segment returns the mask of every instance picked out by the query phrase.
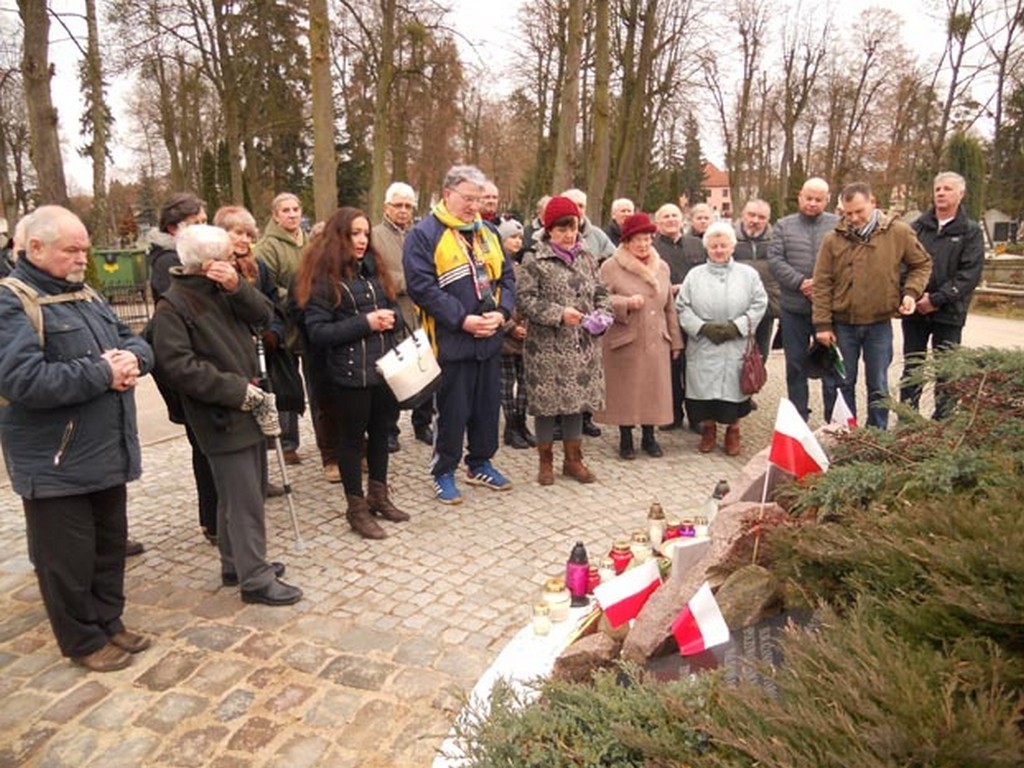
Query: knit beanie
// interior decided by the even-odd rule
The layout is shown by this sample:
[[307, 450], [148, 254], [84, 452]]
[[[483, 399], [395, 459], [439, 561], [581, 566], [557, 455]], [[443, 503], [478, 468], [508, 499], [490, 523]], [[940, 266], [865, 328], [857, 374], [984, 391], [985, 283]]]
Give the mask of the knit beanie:
[[559, 219], [569, 216], [580, 218], [580, 211], [576, 203], [566, 197], [560, 196], [556, 196], [551, 198], [544, 210], [543, 223], [545, 230], [550, 230]]

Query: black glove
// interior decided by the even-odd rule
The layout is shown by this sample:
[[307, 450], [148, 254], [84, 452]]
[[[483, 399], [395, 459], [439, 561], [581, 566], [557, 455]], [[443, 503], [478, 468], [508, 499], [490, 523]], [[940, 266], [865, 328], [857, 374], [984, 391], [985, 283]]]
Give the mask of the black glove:
[[718, 345], [734, 339], [740, 338], [740, 332], [733, 322], [726, 321], [721, 323], [706, 323], [701, 327], [700, 332], [710, 341], [714, 344]]

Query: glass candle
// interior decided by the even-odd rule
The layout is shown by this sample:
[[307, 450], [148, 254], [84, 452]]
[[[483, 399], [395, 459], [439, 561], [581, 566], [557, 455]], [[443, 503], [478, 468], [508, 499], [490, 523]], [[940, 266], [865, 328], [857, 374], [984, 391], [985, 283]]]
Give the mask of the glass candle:
[[623, 573], [629, 565], [633, 557], [629, 542], [623, 539], [615, 541], [609, 555], [613, 563], [614, 570], [616, 575]]
[[550, 612], [550, 618], [552, 622], [559, 622], [567, 620], [571, 601], [570, 593], [565, 587], [564, 580], [559, 577], [554, 577], [547, 580], [543, 592], [543, 599], [548, 605]]
[[663, 541], [666, 523], [664, 512], [661, 506], [658, 502], [654, 502], [650, 507], [647, 518], [647, 532], [651, 547], [657, 549]]
[[550, 606], [547, 602], [539, 602], [533, 606], [532, 628], [536, 635], [547, 635], [550, 631], [552, 626]]

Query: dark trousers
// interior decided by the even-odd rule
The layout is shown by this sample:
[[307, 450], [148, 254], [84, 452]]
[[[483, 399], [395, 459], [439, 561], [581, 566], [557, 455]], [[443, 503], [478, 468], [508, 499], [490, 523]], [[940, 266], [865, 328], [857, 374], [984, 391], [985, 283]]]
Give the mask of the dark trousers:
[[222, 573], [236, 573], [242, 590], [257, 590], [268, 586], [276, 576], [266, 558], [266, 534], [264, 508], [267, 467], [265, 443], [261, 441], [255, 445], [228, 453], [212, 454], [208, 457], [218, 491], [218, 543]]
[[393, 394], [385, 384], [380, 385], [366, 388], [335, 388], [331, 398], [337, 427], [338, 464], [345, 492], [349, 496], [363, 496], [363, 489], [361, 479], [361, 458], [364, 437], [366, 441], [366, 453], [369, 479], [387, 484], [389, 457], [387, 446], [388, 430], [394, 422], [399, 409]]
[[686, 359], [685, 351], [674, 358], [670, 358], [670, 368], [672, 395], [672, 423], [682, 422], [683, 417], [685, 382]]
[[217, 508], [218, 500], [216, 488], [212, 472], [207, 458], [200, 448], [195, 433], [186, 422], [186, 436], [192, 448], [192, 467], [197, 489], [199, 525], [211, 536], [217, 535]]
[[501, 380], [502, 406], [507, 426], [514, 426], [519, 418], [525, 418], [526, 412], [527, 398], [524, 379], [525, 374], [522, 354], [501, 355]]
[[123, 484], [105, 490], [79, 495], [40, 499], [23, 499], [29, 556], [34, 565], [42, 597], [53, 632], [63, 655], [73, 657], [89, 655], [106, 645], [110, 636], [124, 630], [121, 618], [124, 607], [125, 546], [127, 535], [126, 504], [126, 488]]
[[771, 317], [766, 314], [759, 323], [755, 331], [755, 342], [762, 356], [763, 360], [767, 363], [769, 353], [771, 348], [772, 334], [774, 327], [774, 317]]
[[[902, 319], [904, 367], [903, 372], [904, 378], [913, 373], [923, 362], [930, 341], [933, 352], [952, 348], [960, 345], [962, 338], [962, 326], [934, 322], [929, 315], [915, 315]], [[941, 385], [946, 379], [936, 379], [935, 408], [931, 418], [940, 419], [948, 416], [956, 402], [942, 392]], [[919, 407], [922, 385], [902, 383], [900, 394], [901, 401], [910, 404], [915, 410]]]
[[441, 382], [436, 397], [438, 414], [432, 473], [435, 477], [456, 471], [462, 456], [463, 442], [467, 438], [468, 448], [465, 461], [468, 467], [475, 468], [492, 457], [498, 449], [498, 421], [500, 406], [500, 355], [495, 355], [485, 360], [447, 361], [442, 364]]
[[[808, 349], [815, 334], [811, 316], [790, 312], [783, 308], [780, 319], [786, 366], [787, 395], [805, 421], [809, 418]], [[824, 407], [824, 421], [829, 422], [835, 404], [837, 387], [837, 376], [826, 375], [822, 379], [822, 395]], [[847, 369], [850, 365], [850, 361], [846, 361]], [[852, 409], [853, 404], [848, 403]]]

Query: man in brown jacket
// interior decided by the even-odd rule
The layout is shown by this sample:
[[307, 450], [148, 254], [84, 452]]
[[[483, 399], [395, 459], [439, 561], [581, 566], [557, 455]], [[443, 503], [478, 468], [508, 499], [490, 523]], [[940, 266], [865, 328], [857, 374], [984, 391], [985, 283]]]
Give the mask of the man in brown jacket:
[[[912, 229], [901, 221], [881, 213], [868, 183], [856, 182], [846, 186], [840, 194], [844, 219], [823, 239], [813, 274], [813, 322], [818, 342], [829, 346], [837, 344], [844, 360], [846, 375], [839, 387], [851, 411], [856, 415], [855, 395], [860, 357], [863, 353], [868, 391], [868, 425], [883, 429], [888, 425], [888, 410], [880, 404], [888, 394], [888, 369], [892, 359], [892, 319], [897, 313], [904, 316], [912, 314], [930, 276], [931, 262]], [[901, 287], [901, 272], [905, 272], [905, 281]]]

